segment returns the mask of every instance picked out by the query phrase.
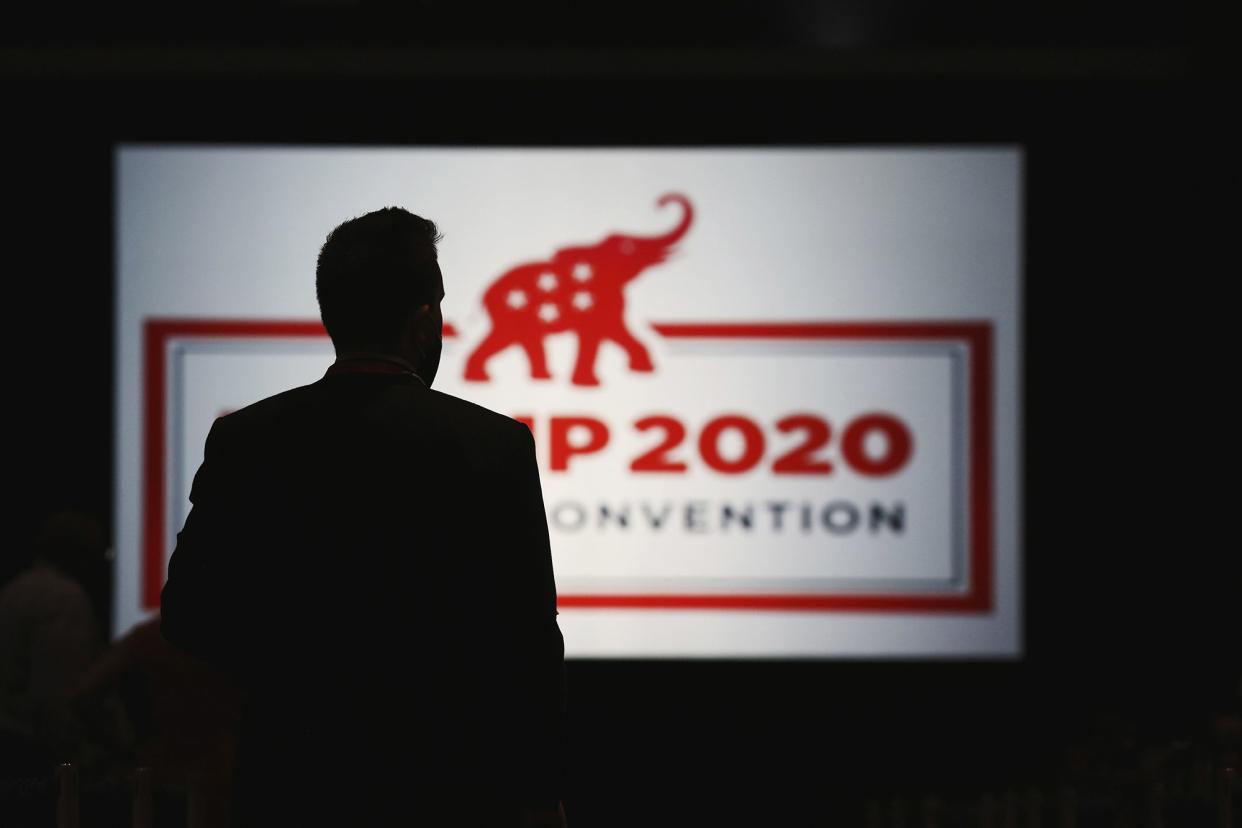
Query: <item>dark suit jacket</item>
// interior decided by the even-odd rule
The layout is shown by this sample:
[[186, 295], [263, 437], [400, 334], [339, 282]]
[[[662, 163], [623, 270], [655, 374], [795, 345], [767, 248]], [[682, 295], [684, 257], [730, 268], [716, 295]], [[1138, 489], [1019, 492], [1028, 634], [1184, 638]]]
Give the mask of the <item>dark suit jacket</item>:
[[437, 824], [441, 812], [464, 824], [502, 824], [523, 807], [554, 807], [561, 795], [559, 761], [563, 714], [563, 642], [557, 623], [548, 534], [531, 434], [523, 424], [429, 388], [411, 374], [342, 373], [272, 397], [215, 421], [191, 492], [193, 507], [178, 538], [162, 597], [162, 631], [169, 641], [233, 674], [247, 696], [239, 740], [235, 814], [240, 824], [295, 824], [302, 819], [343, 819], [342, 824]]

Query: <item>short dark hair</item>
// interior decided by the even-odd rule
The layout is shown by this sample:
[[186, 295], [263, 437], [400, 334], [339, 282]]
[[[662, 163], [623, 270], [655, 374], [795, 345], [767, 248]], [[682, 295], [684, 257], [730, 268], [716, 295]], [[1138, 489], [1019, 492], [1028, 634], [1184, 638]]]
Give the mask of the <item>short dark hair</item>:
[[441, 286], [434, 263], [437, 257], [436, 245], [441, 238], [435, 223], [397, 207], [387, 207], [346, 221], [329, 233], [319, 253], [316, 271], [316, 292], [324, 325], [337, 348], [395, 344], [406, 321], [417, 304], [439, 302]]

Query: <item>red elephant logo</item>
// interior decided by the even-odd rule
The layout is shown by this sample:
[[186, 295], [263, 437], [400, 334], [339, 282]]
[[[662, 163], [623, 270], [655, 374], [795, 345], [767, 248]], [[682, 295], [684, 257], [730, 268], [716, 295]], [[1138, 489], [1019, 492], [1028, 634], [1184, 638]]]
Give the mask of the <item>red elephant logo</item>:
[[521, 264], [502, 274], [486, 291], [482, 300], [492, 323], [491, 331], [472, 352], [465, 367], [465, 380], [487, 381], [486, 362], [499, 352], [517, 344], [527, 353], [532, 379], [551, 379], [546, 360], [545, 337], [570, 330], [578, 336], [578, 348], [572, 383], [591, 387], [599, 384], [594, 367], [600, 343], [609, 339], [627, 352], [631, 371], [651, 372], [654, 367], [646, 347], [627, 330], [624, 320], [624, 286], [650, 267], [663, 262], [690, 227], [694, 210], [689, 200], [681, 194], [666, 194], [657, 201], [657, 207], [676, 202], [683, 210], [679, 224], [667, 233], [653, 238], [613, 234], [595, 245], [561, 248], [548, 261]]

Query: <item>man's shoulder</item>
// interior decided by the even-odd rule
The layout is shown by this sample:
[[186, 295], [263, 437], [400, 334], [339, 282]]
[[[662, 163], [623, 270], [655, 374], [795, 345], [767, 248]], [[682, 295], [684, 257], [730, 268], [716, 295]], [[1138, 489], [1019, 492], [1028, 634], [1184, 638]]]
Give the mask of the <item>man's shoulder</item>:
[[315, 396], [317, 383], [289, 389], [257, 401], [241, 408], [223, 413], [216, 422], [223, 423], [222, 427], [228, 429], [244, 428], [248, 425], [257, 425], [278, 420], [287, 413], [301, 407]]
[[[433, 389], [419, 389], [423, 391], [405, 400], [394, 398], [394, 405], [410, 405], [411, 414], [419, 410], [457, 431], [480, 435], [490, 435], [506, 441], [530, 440], [530, 430], [522, 423], [510, 417], [464, 399]], [[251, 433], [280, 425], [300, 416], [316, 411], [324, 400], [326, 390], [321, 381], [284, 391], [223, 415], [217, 421], [218, 429], [232, 433]]]
[[430, 405], [437, 409], [439, 413], [460, 423], [467, 429], [485, 430], [512, 439], [524, 438], [529, 435], [529, 429], [522, 423], [510, 417], [464, 399], [436, 390], [431, 390], [427, 398]]
[[39, 615], [55, 614], [64, 610], [66, 606], [89, 605], [89, 598], [84, 588], [76, 581], [50, 565], [36, 563], [18, 575], [0, 591], [0, 605], [9, 610], [15, 607], [23, 611]]

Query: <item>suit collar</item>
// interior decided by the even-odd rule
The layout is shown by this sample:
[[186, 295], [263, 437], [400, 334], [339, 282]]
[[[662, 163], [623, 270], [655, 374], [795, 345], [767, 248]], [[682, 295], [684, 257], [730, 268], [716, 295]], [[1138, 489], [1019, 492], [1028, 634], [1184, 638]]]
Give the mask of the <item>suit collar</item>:
[[417, 379], [424, 387], [428, 387], [425, 381], [408, 361], [398, 356], [382, 354], [346, 353], [339, 355], [336, 361], [325, 373], [325, 377], [349, 374], [407, 375]]

